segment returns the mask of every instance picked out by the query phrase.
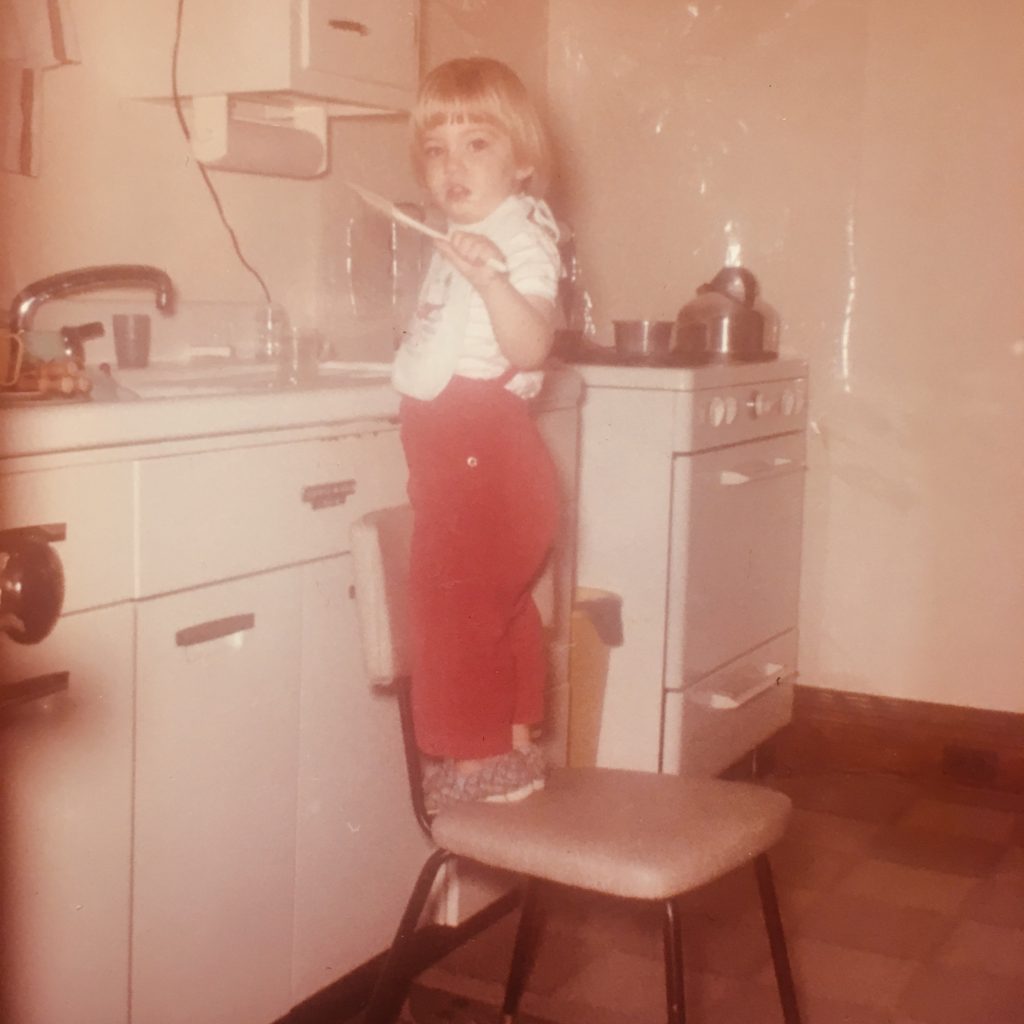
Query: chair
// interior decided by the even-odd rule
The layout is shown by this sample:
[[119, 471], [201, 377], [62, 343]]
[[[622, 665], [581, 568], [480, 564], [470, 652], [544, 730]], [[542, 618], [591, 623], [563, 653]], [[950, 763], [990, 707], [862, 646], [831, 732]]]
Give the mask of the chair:
[[556, 883], [625, 898], [660, 902], [664, 909], [663, 927], [668, 1023], [685, 1024], [679, 897], [749, 862], [754, 864], [785, 1023], [799, 1024], [800, 1020], [767, 851], [783, 836], [790, 810], [787, 796], [750, 783], [598, 768], [554, 769], [544, 789], [514, 804], [465, 803], [449, 807], [430, 817], [426, 812], [409, 700], [405, 598], [412, 516], [408, 507], [373, 512], [354, 524], [352, 537], [358, 607], [366, 661], [374, 683], [397, 686], [411, 796], [416, 817], [436, 846], [418, 877], [364, 1015], [364, 1024], [391, 1024], [398, 1019], [411, 979], [405, 975], [406, 951], [439, 870], [456, 856], [525, 876], [522, 906], [502, 1010], [504, 1024], [514, 1022], [539, 932], [539, 883]]

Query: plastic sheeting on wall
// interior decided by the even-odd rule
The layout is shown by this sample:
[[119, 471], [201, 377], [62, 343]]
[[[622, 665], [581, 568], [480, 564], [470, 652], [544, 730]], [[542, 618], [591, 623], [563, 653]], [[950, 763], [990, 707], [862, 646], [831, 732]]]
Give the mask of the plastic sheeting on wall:
[[1017, 0], [995, 0], [981, 8], [961, 0], [691, 0], [647, 0], [629, 5], [606, 0], [550, 0], [548, 69], [551, 118], [561, 169], [553, 198], [557, 214], [572, 224], [598, 340], [610, 344], [613, 318], [670, 318], [722, 264], [744, 264], [759, 277], [764, 296], [781, 315], [781, 346], [811, 361], [812, 408], [801, 653], [803, 681], [813, 685], [1006, 710], [1024, 710], [1019, 679], [1024, 650], [1018, 628], [1024, 614], [1024, 484], [1018, 445], [1024, 430], [1024, 201], [1019, 176], [1024, 160], [1020, 99], [1024, 94], [1024, 25]]

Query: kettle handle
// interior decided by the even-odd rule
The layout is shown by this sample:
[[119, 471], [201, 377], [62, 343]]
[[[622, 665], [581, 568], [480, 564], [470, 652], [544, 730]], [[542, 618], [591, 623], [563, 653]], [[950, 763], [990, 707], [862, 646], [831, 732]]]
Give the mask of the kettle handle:
[[[757, 296], [758, 288], [756, 277], [746, 268], [741, 266], [723, 267], [709, 283], [699, 286], [698, 292], [714, 291], [736, 301], [741, 301], [744, 306], [752, 307]], [[737, 282], [742, 285], [743, 295], [741, 300], [734, 293], [734, 287]]]

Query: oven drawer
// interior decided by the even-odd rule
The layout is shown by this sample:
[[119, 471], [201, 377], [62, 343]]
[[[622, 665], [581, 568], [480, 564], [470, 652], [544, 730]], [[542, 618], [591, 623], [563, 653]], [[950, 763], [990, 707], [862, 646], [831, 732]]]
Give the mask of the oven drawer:
[[672, 774], [715, 775], [758, 746], [790, 720], [792, 712], [793, 686], [796, 674], [797, 632], [792, 630], [725, 666], [686, 690], [666, 692], [662, 770]]
[[138, 463], [138, 559], [136, 596], [146, 597], [348, 551], [350, 524], [370, 506], [366, 490], [375, 491], [376, 472], [365, 464], [372, 452], [360, 437], [342, 437], [153, 459]]

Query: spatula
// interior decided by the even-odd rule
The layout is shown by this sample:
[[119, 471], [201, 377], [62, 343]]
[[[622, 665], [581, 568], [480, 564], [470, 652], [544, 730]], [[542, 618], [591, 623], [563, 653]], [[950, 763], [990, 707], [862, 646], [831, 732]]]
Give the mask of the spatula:
[[[352, 182], [347, 182], [348, 186], [359, 195], [365, 203], [396, 222], [417, 231], [434, 239], [447, 240], [447, 236], [412, 217], [407, 214], [389, 200]], [[489, 258], [486, 262], [487, 266], [502, 273], [508, 273], [508, 266], [504, 261], [496, 258]]]

